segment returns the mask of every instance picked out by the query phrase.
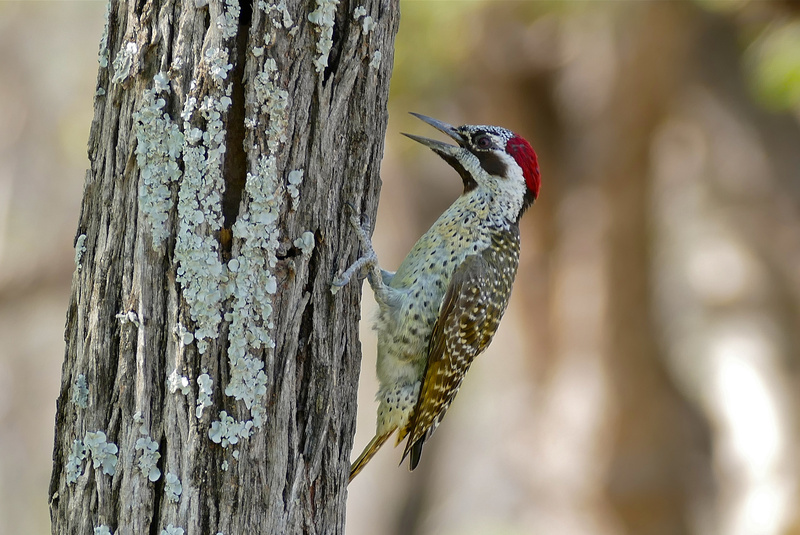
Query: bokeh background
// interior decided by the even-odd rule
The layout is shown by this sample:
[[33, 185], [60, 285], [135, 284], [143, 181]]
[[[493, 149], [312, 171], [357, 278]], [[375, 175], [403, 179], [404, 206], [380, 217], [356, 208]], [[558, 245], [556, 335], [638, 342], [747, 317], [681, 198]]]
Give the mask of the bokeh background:
[[[415, 241], [460, 192], [460, 179], [438, 157], [398, 133], [437, 134], [405, 112], [415, 111], [453, 123], [496, 124], [512, 128], [529, 139], [539, 154], [544, 183], [540, 198], [522, 221], [523, 255], [511, 304], [493, 345], [479, 358], [413, 475], [397, 466], [402, 452], [386, 446], [349, 488], [347, 534], [800, 535], [800, 106], [800, 3], [788, 0], [582, 1], [408, 1], [403, 1], [391, 95], [381, 202], [374, 236], [383, 267], [394, 270]], [[47, 504], [54, 411], [64, 347], [63, 328], [74, 262], [73, 245], [87, 161], [86, 152], [105, 2], [1, 2], [0, 7], [0, 533], [49, 534]], [[375, 430], [375, 338], [368, 321], [362, 322], [363, 362], [355, 456]], [[375, 304], [365, 286], [364, 318], [374, 316]]]

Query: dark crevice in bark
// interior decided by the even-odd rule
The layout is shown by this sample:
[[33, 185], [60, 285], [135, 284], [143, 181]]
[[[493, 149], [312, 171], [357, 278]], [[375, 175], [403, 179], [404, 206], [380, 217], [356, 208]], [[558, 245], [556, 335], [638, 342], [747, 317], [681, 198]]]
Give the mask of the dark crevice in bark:
[[134, 14], [135, 14], [139, 17], [141, 17], [144, 11], [145, 6], [149, 2], [146, 0], [140, 0], [134, 4]]
[[298, 248], [294, 246], [290, 246], [284, 253], [280, 253], [276, 254], [276, 258], [280, 261], [285, 260], [290, 258], [294, 258], [298, 257], [302, 255], [302, 251]]
[[323, 73], [323, 85], [327, 84], [330, 76], [338, 70], [339, 64], [341, 57], [343, 45], [342, 30], [342, 9], [338, 9], [332, 30], [332, 46], [328, 58], [328, 64]]
[[[240, 2], [240, 16], [239, 20], [240, 28], [240, 33], [242, 33], [242, 28], [246, 28], [248, 31], [251, 24], [252, 16], [253, 4], [253, 0], [248, 1]], [[248, 32], [244, 31], [245, 35]]]
[[160, 515], [160, 508], [159, 504], [160, 500], [156, 498], [155, 503], [155, 509], [149, 525], [149, 532], [148, 530], [149, 535], [159, 535], [160, 532], [158, 519]]
[[[56, 512], [59, 507], [59, 503], [60, 495], [58, 494], [60, 481], [62, 473], [58, 470], [54, 469], [52, 472], [48, 492], [50, 507], [51, 522], [55, 522], [56, 516]], [[56, 429], [63, 427], [64, 403], [67, 399], [68, 383], [62, 380], [61, 388], [56, 403]], [[58, 433], [54, 433], [54, 441], [53, 467], [65, 467], [65, 463], [63, 450], [59, 447], [59, 438]], [[67, 367], [68, 361], [65, 360], [62, 369], [62, 376], [67, 375]]]
[[[247, 174], [247, 156], [244, 145], [246, 131], [244, 123], [245, 115], [245, 102], [244, 75], [248, 37], [252, 12], [252, 4], [244, 3], [240, 14], [239, 27], [233, 52], [234, 57], [232, 62], [234, 66], [231, 72], [232, 91], [231, 96], [232, 103], [228, 112], [226, 150], [224, 167], [225, 187], [222, 200], [224, 228], [231, 229], [238, 215]], [[224, 235], [220, 240], [223, 255], [230, 254], [232, 240], [226, 240]]]

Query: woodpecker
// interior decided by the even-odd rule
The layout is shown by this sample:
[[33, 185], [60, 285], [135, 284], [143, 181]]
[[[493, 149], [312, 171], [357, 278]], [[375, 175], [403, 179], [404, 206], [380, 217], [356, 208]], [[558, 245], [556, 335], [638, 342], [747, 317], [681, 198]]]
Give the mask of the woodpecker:
[[518, 266], [520, 245], [519, 219], [538, 196], [541, 181], [537, 156], [530, 144], [515, 132], [496, 126], [468, 125], [456, 127], [423, 115], [412, 114], [455, 140], [455, 145], [409, 134], [404, 135], [430, 148], [458, 172], [463, 182], [464, 191], [418, 241], [394, 273], [381, 269], [367, 232], [356, 216], [350, 217], [366, 253], [332, 283], [333, 293], [364, 268], [380, 309], [375, 326], [378, 337], [377, 375], [380, 385], [377, 397], [379, 403], [376, 434], [350, 468], [350, 481], [359, 473], [388, 438], [397, 430], [397, 446], [408, 436], [402, 460], [410, 454], [409, 469], [413, 470], [419, 462], [423, 444], [431, 437], [456, 395], [473, 360], [487, 348], [493, 337], [506, 308]]

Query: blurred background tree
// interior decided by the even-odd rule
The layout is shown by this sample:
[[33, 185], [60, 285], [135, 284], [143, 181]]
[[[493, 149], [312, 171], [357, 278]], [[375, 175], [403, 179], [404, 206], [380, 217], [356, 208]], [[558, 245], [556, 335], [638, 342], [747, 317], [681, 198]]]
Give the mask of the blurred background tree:
[[[671, 534], [800, 535], [800, 457], [796, 448], [799, 418], [800, 300], [800, 4], [787, 0], [700, 0], [680, 2], [406, 1], [401, 5], [381, 199], [375, 237], [382, 264], [391, 269], [460, 190], [459, 179], [441, 160], [397, 134], [400, 130], [430, 135], [405, 112], [416, 111], [453, 123], [497, 123], [522, 133], [539, 152], [544, 182], [540, 199], [522, 221], [523, 258], [510, 308], [492, 347], [480, 358], [414, 474], [397, 467], [401, 451], [384, 449], [349, 489], [348, 534]], [[104, 2], [3, 3], [0, 7], [0, 338], [0, 532], [43, 533], [49, 531], [46, 503], [54, 408], [63, 349], [62, 330], [75, 252], [71, 251], [79, 209]], [[367, 442], [374, 428], [374, 338], [368, 321], [362, 322], [363, 361], [356, 451]], [[376, 308], [365, 298], [365, 320]]]

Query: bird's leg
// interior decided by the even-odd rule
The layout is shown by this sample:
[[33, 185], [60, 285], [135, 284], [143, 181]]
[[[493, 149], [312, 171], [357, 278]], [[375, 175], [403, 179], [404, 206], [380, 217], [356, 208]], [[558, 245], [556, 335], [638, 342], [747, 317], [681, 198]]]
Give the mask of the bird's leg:
[[385, 289], [382, 271], [379, 266], [378, 259], [371, 242], [368, 232], [369, 224], [368, 220], [362, 225], [358, 217], [356, 216], [354, 207], [350, 206], [353, 213], [348, 220], [355, 229], [361, 245], [365, 252], [362, 256], [358, 259], [339, 276], [332, 281], [331, 292], [334, 294], [342, 287], [349, 283], [353, 276], [361, 271], [365, 266], [368, 270], [367, 275], [368, 280], [376, 295], [381, 295], [385, 293]]

